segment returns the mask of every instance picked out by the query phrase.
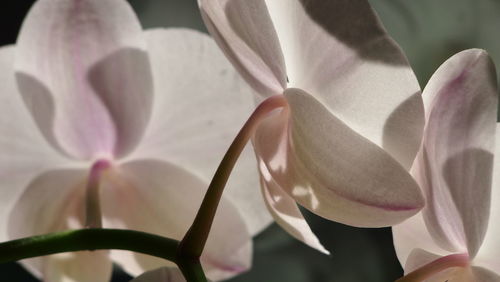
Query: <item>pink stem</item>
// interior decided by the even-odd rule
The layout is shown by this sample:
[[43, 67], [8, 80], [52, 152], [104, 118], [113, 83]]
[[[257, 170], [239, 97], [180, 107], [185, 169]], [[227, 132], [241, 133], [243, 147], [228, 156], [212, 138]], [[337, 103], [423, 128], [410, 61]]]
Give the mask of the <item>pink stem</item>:
[[111, 163], [107, 160], [102, 159], [95, 162], [91, 167], [88, 179], [86, 193], [86, 221], [85, 226], [88, 228], [102, 228], [102, 220], [100, 203], [99, 190], [102, 173], [111, 166]]

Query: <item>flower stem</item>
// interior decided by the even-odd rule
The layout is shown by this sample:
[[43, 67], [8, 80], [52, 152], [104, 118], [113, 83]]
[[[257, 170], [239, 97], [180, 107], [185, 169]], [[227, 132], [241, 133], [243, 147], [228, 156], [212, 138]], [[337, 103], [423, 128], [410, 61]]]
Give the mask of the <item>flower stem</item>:
[[189, 258], [199, 258], [203, 250], [215, 216], [219, 202], [230, 174], [239, 156], [260, 122], [264, 118], [273, 110], [287, 106], [287, 102], [283, 95], [275, 95], [263, 101], [255, 110], [241, 129], [228, 149], [214, 175], [192, 225], [182, 240], [179, 247], [179, 251], [182, 256]]
[[469, 258], [467, 254], [452, 254], [435, 260], [406, 275], [395, 282], [419, 282], [424, 281], [434, 275], [446, 269], [454, 267], [467, 267], [469, 264]]
[[176, 240], [138, 231], [114, 229], [99, 229], [89, 229], [73, 230], [53, 233], [18, 239], [16, 240], [0, 243], [0, 263], [22, 260], [23, 259], [65, 252], [69, 252], [89, 250], [89, 251], [107, 249], [113, 249], [128, 250], [161, 258], [177, 263], [177, 255], [178, 241]]

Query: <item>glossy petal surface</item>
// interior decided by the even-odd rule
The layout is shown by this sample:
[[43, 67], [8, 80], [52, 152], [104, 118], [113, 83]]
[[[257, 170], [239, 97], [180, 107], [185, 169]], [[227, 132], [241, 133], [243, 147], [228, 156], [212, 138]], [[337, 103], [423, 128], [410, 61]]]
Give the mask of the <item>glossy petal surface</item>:
[[135, 147], [141, 137], [149, 118], [152, 101], [152, 81], [149, 60], [145, 50], [140, 24], [127, 2], [118, 0], [83, 0], [77, 1], [55, 0], [42, 0], [36, 2], [24, 21], [17, 43], [16, 60], [16, 77], [23, 98], [38, 126], [46, 138], [54, 147], [75, 158], [86, 159], [102, 155], [111, 156], [123, 156]]

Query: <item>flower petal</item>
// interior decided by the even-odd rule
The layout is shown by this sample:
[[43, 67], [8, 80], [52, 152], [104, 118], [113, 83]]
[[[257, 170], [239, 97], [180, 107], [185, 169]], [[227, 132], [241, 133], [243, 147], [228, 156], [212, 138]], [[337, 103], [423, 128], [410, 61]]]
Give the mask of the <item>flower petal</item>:
[[[167, 162], [155, 160], [137, 160], [120, 166], [115, 173], [107, 178], [102, 187], [102, 209], [105, 227], [133, 229], [157, 234], [180, 240], [191, 224], [202, 200], [207, 184], [181, 168]], [[222, 199], [218, 212], [203, 255], [201, 260], [208, 277], [215, 280], [226, 279], [248, 269], [251, 263], [251, 237], [238, 211], [229, 200]], [[143, 255], [120, 251], [112, 252], [112, 258], [123, 265], [124, 269], [135, 275], [166, 265], [164, 260]]]
[[[84, 201], [85, 197], [85, 170], [63, 170], [54, 170], [44, 173], [33, 179], [18, 201], [10, 214], [9, 229], [9, 235], [11, 239], [48, 233], [74, 228], [83, 228], [85, 209]], [[60, 254], [26, 260], [22, 262], [37, 276], [48, 282], [66, 282], [87, 281], [106, 282], [111, 278], [112, 266], [107, 251], [97, 251], [95, 252], [81, 252]]]
[[132, 280], [129, 282], [184, 282], [186, 281], [184, 277], [179, 269], [174, 267], [164, 267], [157, 269], [146, 272]]
[[136, 144], [141, 137], [149, 118], [152, 101], [152, 82], [150, 66], [141, 34], [141, 27], [129, 4], [120, 0], [83, 0], [77, 1], [55, 0], [42, 0], [36, 2], [30, 11], [23, 25], [17, 42], [16, 75], [19, 87], [24, 100], [44, 135], [53, 145], [72, 157], [87, 159], [103, 154], [119, 157], [129, 152]]
[[389, 37], [367, 0], [266, 0], [270, 15], [275, 25], [284, 55], [290, 87], [300, 88], [319, 99], [345, 124], [364, 137], [383, 148], [405, 167], [409, 169], [419, 148], [424, 120], [419, 84], [405, 56], [398, 45]]
[[472, 259], [476, 254], [484, 238], [488, 222], [493, 160], [493, 155], [498, 98], [496, 76], [492, 61], [484, 51], [475, 49], [461, 52], [449, 59], [438, 69], [429, 82], [423, 93], [427, 120], [422, 148], [414, 167], [415, 176], [426, 194], [427, 205], [423, 212], [429, 231], [441, 247], [452, 252], [467, 252]]
[[491, 199], [489, 222], [487, 232], [482, 245], [475, 259], [475, 264], [488, 268], [500, 274], [500, 227], [498, 223], [500, 222], [500, 123], [496, 123], [496, 135], [495, 150], [493, 174], [493, 179]]
[[[425, 224], [422, 213], [421, 212], [399, 224], [392, 227], [394, 245], [398, 259], [405, 270], [405, 273], [411, 272], [417, 268], [426, 264], [435, 259], [436, 258], [424, 259], [417, 259], [421, 257], [424, 258], [427, 256], [418, 256], [417, 253], [427, 252], [435, 255], [444, 256], [451, 254], [438, 246], [429, 232]], [[409, 258], [412, 253], [413, 255], [412, 262], [408, 263]]]
[[380, 148], [355, 132], [332, 114], [312, 96], [298, 89], [289, 89], [284, 92], [291, 109], [290, 115], [285, 111], [271, 116], [260, 125], [256, 133], [254, 142], [257, 155], [263, 159], [269, 172], [277, 183], [300, 204], [315, 213], [326, 218], [350, 225], [375, 227], [393, 225], [418, 212], [424, 204], [419, 188], [410, 175], [398, 162]]
[[241, 74], [254, 89], [264, 97], [276, 94], [281, 94], [286, 85], [286, 72], [279, 41], [268, 13], [265, 1], [261, 0], [248, 1], [244, 0], [199, 0], [202, 17], [208, 29], [221, 48]]
[[[195, 31], [184, 29], [159, 29], [146, 32], [149, 54], [152, 59], [155, 87], [157, 93], [151, 121], [144, 137], [136, 152], [130, 158], [159, 158], [179, 165], [198, 174], [207, 181], [212, 178], [217, 167], [233, 139], [250, 115], [253, 109], [251, 90], [237, 74], [218, 49], [215, 43], [207, 36]], [[271, 222], [271, 217], [265, 207], [259, 188], [257, 168], [254, 154], [249, 147], [240, 157], [229, 180], [225, 194], [235, 201], [249, 227], [251, 234], [256, 234]]]
[[0, 186], [0, 241], [7, 241], [7, 222], [9, 212], [31, 180], [39, 174], [46, 170], [70, 162], [62, 156], [49, 145], [40, 133], [24, 105], [18, 92], [16, 85], [13, 68], [15, 48], [10, 46], [0, 48], [0, 84], [3, 88], [0, 92], [0, 111], [2, 114], [0, 121], [0, 152]]
[[329, 251], [325, 249], [311, 229], [300, 211], [294, 199], [284, 192], [273, 179], [262, 160], [260, 162], [260, 168], [262, 173], [261, 178], [261, 185], [266, 205], [276, 222], [292, 236], [313, 248], [328, 255]]

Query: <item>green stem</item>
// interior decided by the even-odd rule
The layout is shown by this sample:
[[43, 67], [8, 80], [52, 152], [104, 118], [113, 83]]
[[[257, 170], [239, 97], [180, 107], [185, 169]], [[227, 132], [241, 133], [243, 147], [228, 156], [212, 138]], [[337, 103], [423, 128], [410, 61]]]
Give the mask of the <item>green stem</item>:
[[116, 249], [133, 251], [165, 259], [177, 263], [177, 255], [178, 241], [160, 236], [142, 232], [129, 230], [109, 229], [82, 229], [80, 230], [72, 230], [24, 238], [6, 242], [0, 244], [0, 263], [22, 260], [23, 259], [54, 254], [58, 253], [88, 250]]
[[253, 134], [258, 125], [263, 118], [267, 117], [268, 113], [278, 108], [287, 107], [287, 102], [283, 95], [277, 95], [264, 100], [256, 109], [241, 129], [224, 156], [210, 184], [192, 225], [182, 240], [179, 247], [179, 251], [183, 256], [191, 258], [199, 258], [203, 250], [209, 234], [218, 205], [228, 179], [235, 164], [239, 156]]
[[187, 260], [185, 261], [181, 259], [179, 259], [177, 263], [178, 266], [183, 274], [185, 279], [189, 282], [207, 282], [207, 279], [203, 270], [200, 262], [199, 259], [193, 260]]

